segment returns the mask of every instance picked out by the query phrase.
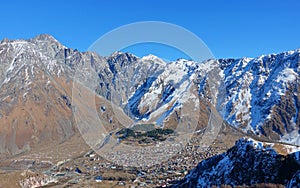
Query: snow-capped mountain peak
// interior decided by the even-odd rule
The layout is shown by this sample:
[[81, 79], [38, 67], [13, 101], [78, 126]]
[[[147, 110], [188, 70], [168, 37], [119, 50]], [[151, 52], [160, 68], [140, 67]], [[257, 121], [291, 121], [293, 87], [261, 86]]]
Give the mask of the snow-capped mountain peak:
[[[13, 86], [18, 96], [29, 96], [33, 88], [50, 88], [51, 84], [62, 82], [70, 83], [78, 65], [85, 64], [93, 66], [99, 78], [96, 92], [122, 109], [133, 121], [144, 120], [163, 126], [175, 125], [181, 119], [178, 115], [187, 103], [190, 108], [185, 109], [187, 113], [199, 116], [200, 102], [209, 102], [216, 107], [228, 123], [246, 132], [254, 133], [275, 140], [280, 140], [285, 142], [299, 144], [300, 137], [298, 133], [300, 125], [299, 114], [300, 103], [299, 98], [299, 67], [300, 53], [299, 49], [279, 54], [266, 55], [256, 58], [209, 60], [201, 63], [182, 59], [167, 63], [155, 56], [151, 55], [140, 58], [129, 53], [117, 52], [106, 58], [90, 52], [83, 53], [65, 47], [50, 35], [40, 35], [33, 39], [27, 40], [3, 40], [0, 44], [0, 87], [3, 92], [0, 96], [0, 100], [5, 100], [10, 93], [3, 93]], [[89, 74], [85, 69], [77, 71], [84, 77]], [[34, 83], [43, 82], [38, 86]]]
[[[261, 56], [257, 58], [250, 59], [246, 58], [240, 59], [219, 60], [221, 68], [224, 73], [224, 80], [226, 88], [226, 94], [223, 111], [226, 112], [222, 115], [228, 122], [234, 126], [239, 127], [247, 131], [249, 130], [273, 138], [271, 139], [280, 139], [279, 137], [286, 141], [284, 135], [289, 132], [296, 131], [299, 129], [299, 87], [299, 67], [300, 55], [299, 50], [295, 50], [275, 55], [275, 54]], [[285, 100], [289, 100], [289, 106], [280, 107]], [[275, 134], [279, 135], [276, 138]], [[288, 113], [283, 111], [289, 111]]]

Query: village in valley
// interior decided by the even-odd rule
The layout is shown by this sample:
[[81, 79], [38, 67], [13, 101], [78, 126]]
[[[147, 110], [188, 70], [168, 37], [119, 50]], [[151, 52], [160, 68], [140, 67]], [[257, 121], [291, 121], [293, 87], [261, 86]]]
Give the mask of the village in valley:
[[[112, 184], [120, 186], [146, 186], [154, 187], [152, 186], [164, 187], [172, 185], [183, 178], [190, 170], [196, 167], [199, 162], [227, 150], [229, 147], [219, 140], [214, 141], [211, 146], [205, 148], [198, 145], [199, 141], [199, 137], [195, 137], [180, 151], [172, 157], [167, 160], [157, 164], [148, 164], [144, 166], [125, 166], [119, 165], [99, 155], [91, 150], [83, 156], [73, 160], [64, 161], [47, 172], [48, 175], [56, 179], [56, 181], [65, 185], [71, 185], [85, 182], [88, 184], [103, 185]], [[147, 151], [147, 147], [144, 147], [144, 151], [142, 152], [131, 153], [124, 157], [134, 162], [144, 158]], [[170, 150], [166, 150], [165, 152], [173, 152], [172, 150], [172, 146], [165, 148], [171, 148]], [[115, 157], [121, 157], [111, 155], [110, 158]], [[161, 152], [159, 148], [157, 152]]]

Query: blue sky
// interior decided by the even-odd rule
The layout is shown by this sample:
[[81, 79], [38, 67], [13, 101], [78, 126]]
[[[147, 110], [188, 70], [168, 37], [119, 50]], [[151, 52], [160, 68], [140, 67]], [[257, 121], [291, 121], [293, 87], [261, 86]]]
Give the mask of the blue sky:
[[[45, 33], [51, 34], [66, 46], [84, 51], [96, 40], [104, 34], [122, 25], [140, 21], [161, 21], [176, 24], [185, 28], [194, 33], [204, 41], [210, 49], [216, 58], [243, 57], [255, 57], [262, 54], [275, 53], [300, 48], [300, 18], [299, 13], [300, 1], [296, 0], [254, 0], [250, 1], [238, 0], [234, 1], [198, 0], [189, 1], [153, 0], [149, 1], [145, 0], [128, 0], [124, 1], [120, 0], [87, 0], [83, 1], [69, 0], [57, 0], [17, 1], [11, 0], [0, 3], [0, 20], [1, 24], [0, 35], [0, 39], [7, 38], [11, 39], [26, 38], [31, 38], [38, 34]], [[150, 44], [150, 45], [133, 47], [126, 49], [140, 56], [150, 53], [172, 60], [178, 58], [183, 55], [173, 49], [168, 49], [164, 46]]]

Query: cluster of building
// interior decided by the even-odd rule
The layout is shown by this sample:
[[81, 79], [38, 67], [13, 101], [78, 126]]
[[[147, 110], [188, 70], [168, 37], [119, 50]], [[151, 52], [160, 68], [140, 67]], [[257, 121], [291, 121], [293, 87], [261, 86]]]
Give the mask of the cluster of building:
[[[182, 150], [178, 150], [180, 145], [176, 144], [163, 147], [145, 147], [134, 152], [131, 151], [125, 154], [120, 152], [110, 153], [104, 157], [100, 156], [93, 152], [89, 152], [84, 156], [66, 163], [55, 169], [53, 173], [58, 173], [65, 172], [74, 173], [84, 177], [80, 179], [93, 179], [99, 183], [106, 180], [111, 181], [118, 181], [118, 184], [132, 184], [142, 186], [170, 186], [183, 178], [188, 172], [190, 170], [196, 167], [198, 163], [205, 159], [213, 156], [227, 149], [226, 147], [220, 147], [214, 143], [210, 146], [202, 149], [201, 146], [197, 145], [198, 139], [188, 143]], [[167, 159], [163, 161], [151, 161], [151, 155], [155, 152], [158, 156], [163, 152]], [[150, 153], [149, 148], [152, 149]], [[159, 160], [163, 160], [161, 157]]]

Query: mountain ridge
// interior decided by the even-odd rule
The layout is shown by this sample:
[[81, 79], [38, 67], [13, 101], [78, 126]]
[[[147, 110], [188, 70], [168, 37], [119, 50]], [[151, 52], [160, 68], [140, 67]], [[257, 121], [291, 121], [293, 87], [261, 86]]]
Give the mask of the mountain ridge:
[[[67, 48], [50, 35], [43, 34], [28, 40], [4, 40], [0, 42], [1, 86], [2, 92], [1, 97], [2, 105], [1, 109], [7, 109], [1, 116], [14, 109], [13, 105], [26, 103], [26, 96], [33, 95], [32, 101], [47, 101], [49, 97], [53, 100], [52, 104], [56, 104], [67, 110], [66, 120], [55, 120], [66, 122], [62, 129], [67, 131], [67, 135], [72, 135], [76, 129], [73, 125], [72, 130], [68, 132], [70, 121], [74, 125], [72, 118], [72, 83], [73, 77], [77, 70], [78, 65], [85, 64], [91, 66], [99, 76], [96, 92], [108, 100], [121, 107], [127, 115], [137, 121], [150, 121], [168, 127], [176, 127], [180, 119], [178, 115], [186, 104], [193, 104], [194, 109], [184, 109], [193, 117], [199, 116], [201, 109], [206, 106], [204, 101], [211, 103], [217, 108], [225, 120], [231, 125], [245, 131], [267, 137], [272, 140], [298, 144], [299, 140], [298, 130], [300, 126], [299, 113], [299, 65], [300, 49], [277, 54], [266, 55], [254, 58], [208, 60], [204, 62], [197, 62], [181, 59], [174, 62], [167, 63], [157, 57], [149, 55], [141, 58], [129, 53], [117, 52], [108, 57], [102, 57], [94, 52], [81, 52]], [[207, 122], [194, 119], [198, 129], [205, 128]], [[16, 118], [12, 119], [4, 124], [8, 126], [6, 131], [10, 133]], [[79, 70], [79, 74], [87, 78], [90, 73], [85, 70]], [[204, 110], [200, 116], [208, 116], [208, 111]], [[49, 108], [46, 104], [41, 104], [40, 109]], [[12, 88], [15, 90], [8, 98], [8, 94]], [[29, 120], [38, 119], [29, 114]], [[37, 89], [38, 95], [33, 92], [33, 88]], [[120, 121], [115, 117], [115, 124]], [[21, 121], [18, 126], [23, 126]], [[290, 119], [295, 121], [290, 123]], [[7, 139], [5, 135], [2, 139]]]

